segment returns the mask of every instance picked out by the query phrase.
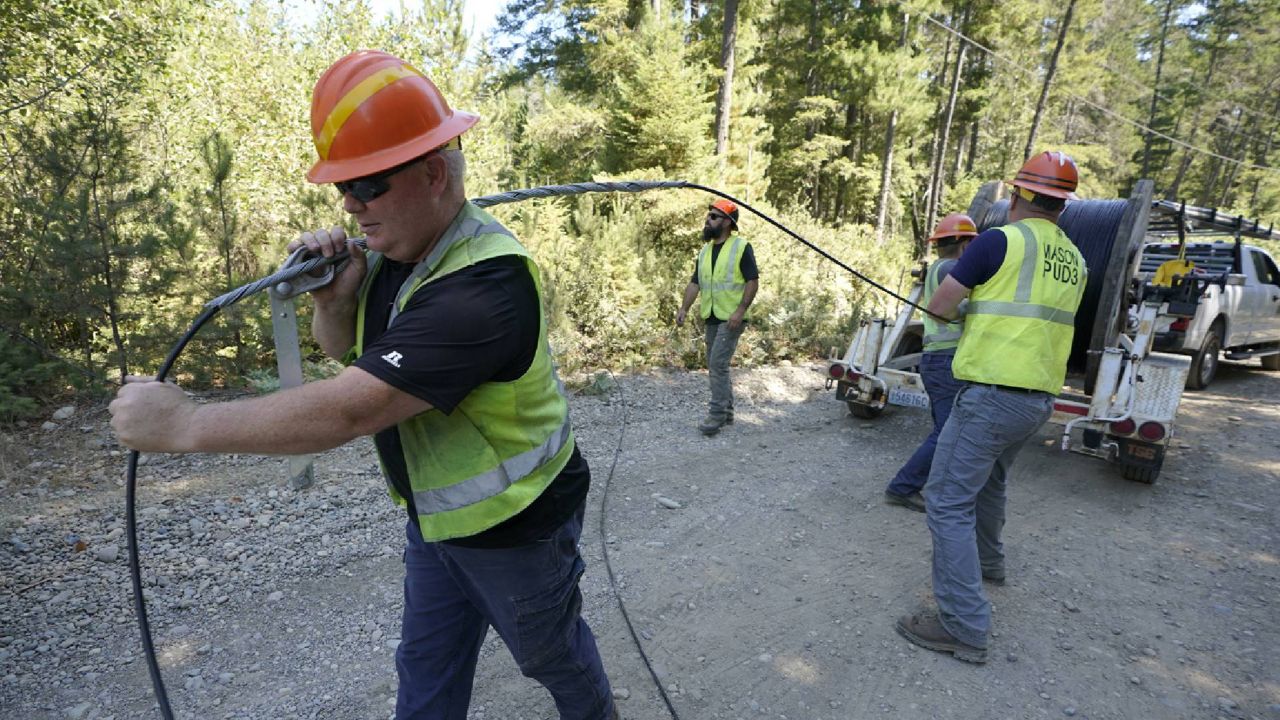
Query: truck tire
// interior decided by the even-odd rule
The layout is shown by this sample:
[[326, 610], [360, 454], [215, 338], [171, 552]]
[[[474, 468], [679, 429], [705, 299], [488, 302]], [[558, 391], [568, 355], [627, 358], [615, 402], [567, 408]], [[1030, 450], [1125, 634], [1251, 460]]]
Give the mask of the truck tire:
[[1216, 375], [1219, 362], [1219, 355], [1222, 343], [1223, 327], [1221, 319], [1214, 321], [1204, 338], [1200, 348], [1193, 357], [1186, 384], [1188, 389], [1197, 390], [1202, 390], [1208, 387]]
[[1123, 477], [1128, 480], [1138, 482], [1145, 484], [1154, 484], [1161, 470], [1161, 466], [1152, 467], [1125, 464], [1121, 466]]
[[863, 419], [874, 419], [880, 416], [884, 408], [879, 408], [851, 401], [847, 401], [849, 412], [852, 416]]
[[1263, 370], [1274, 371], [1280, 371], [1280, 354], [1273, 354], [1260, 357]]

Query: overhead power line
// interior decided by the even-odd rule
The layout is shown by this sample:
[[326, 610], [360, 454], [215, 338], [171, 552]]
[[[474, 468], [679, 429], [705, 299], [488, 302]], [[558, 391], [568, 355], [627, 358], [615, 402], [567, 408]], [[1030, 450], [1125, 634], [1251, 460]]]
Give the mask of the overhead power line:
[[[1231, 163], [1254, 169], [1270, 172], [1280, 172], [1280, 168], [1261, 165], [1230, 157], [1193, 145], [1120, 114], [1085, 97], [1065, 91], [1064, 94], [1115, 119], [1130, 125], [1144, 132], [1164, 139], [1177, 146]], [[982, 44], [942, 22], [926, 14], [925, 18], [940, 28], [1020, 72], [1038, 80], [1040, 76], [1038, 71], [1028, 68]]]

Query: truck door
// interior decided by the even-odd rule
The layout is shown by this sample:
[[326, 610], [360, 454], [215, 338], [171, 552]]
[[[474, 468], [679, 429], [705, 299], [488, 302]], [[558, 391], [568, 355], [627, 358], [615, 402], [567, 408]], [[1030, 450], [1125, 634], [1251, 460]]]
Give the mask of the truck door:
[[1280, 271], [1271, 257], [1263, 251], [1255, 248], [1250, 250], [1255, 273], [1258, 279], [1257, 295], [1254, 300], [1254, 314], [1251, 333], [1248, 340], [1250, 344], [1273, 342], [1280, 342]]

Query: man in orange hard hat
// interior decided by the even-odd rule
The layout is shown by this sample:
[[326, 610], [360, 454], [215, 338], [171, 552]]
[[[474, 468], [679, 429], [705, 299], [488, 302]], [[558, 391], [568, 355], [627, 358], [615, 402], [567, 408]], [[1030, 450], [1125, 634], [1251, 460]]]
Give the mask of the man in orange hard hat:
[[[950, 414], [952, 404], [960, 386], [952, 374], [952, 362], [963, 328], [962, 319], [944, 323], [926, 313], [923, 318], [923, 352], [919, 366], [919, 372], [929, 399], [932, 422], [932, 430], [884, 490], [886, 502], [903, 506], [921, 513], [925, 512], [925, 502], [920, 492], [928, 479], [938, 435]], [[976, 224], [967, 214], [953, 213], [943, 218], [927, 240], [935, 247], [938, 257], [928, 268], [925, 275], [921, 303], [927, 307], [940, 284], [948, 275], [968, 244], [977, 234]]]
[[367, 255], [338, 227], [306, 233], [290, 244], [328, 257], [346, 248], [351, 262], [329, 285], [314, 291], [313, 334], [324, 352], [348, 365], [338, 376], [256, 399], [196, 406], [172, 384], [144, 382], [126, 384], [112, 404], [113, 424], [123, 442], [141, 451], [311, 454], [372, 434], [391, 497], [407, 514], [402, 632], [396, 656], [399, 681], [397, 719], [456, 720], [466, 717], [478, 655], [489, 626], [505, 641], [523, 673], [550, 690], [562, 719], [601, 720], [618, 716], [593, 635], [580, 613], [583, 562], [577, 549], [591, 474], [574, 441], [567, 402], [550, 357], [539, 272], [528, 252], [498, 220], [466, 200], [461, 136], [479, 117], [452, 109], [429, 78], [400, 58], [366, 50], [341, 58], [319, 79], [313, 94], [311, 120], [318, 160], [307, 174], [313, 183], [332, 183], [368, 241]]
[[734, 202], [724, 198], [715, 200], [708, 209], [702, 234], [705, 242], [696, 259], [694, 273], [684, 292], [682, 304], [676, 318], [677, 327], [683, 325], [690, 307], [701, 293], [701, 315], [705, 324], [705, 337], [711, 396], [707, 417], [697, 426], [703, 434], [709, 436], [717, 434], [723, 426], [734, 421], [734, 410], [730, 371], [731, 360], [746, 324], [746, 314], [758, 290], [758, 270], [752, 246], [739, 235], [730, 243], [725, 243], [738, 228], [739, 209]]
[[902, 617], [895, 623], [898, 632], [915, 644], [971, 662], [986, 662], [992, 611], [981, 583], [1005, 583], [1004, 550], [1000, 539], [1005, 519], [1006, 487], [1009, 470], [1022, 445], [1051, 417], [1054, 397], [1061, 391], [1074, 330], [1074, 318], [1085, 288], [1087, 272], [1083, 256], [1056, 223], [1077, 186], [1078, 172], [1074, 162], [1062, 152], [1043, 152], [1024, 164], [1013, 181], [1007, 225], [978, 234], [935, 293], [927, 310], [946, 318], [957, 318], [960, 302], [968, 297], [964, 326], [953, 363], [954, 377], [965, 382], [938, 439], [929, 479], [923, 491], [933, 544], [932, 583], [938, 612], [922, 611]]

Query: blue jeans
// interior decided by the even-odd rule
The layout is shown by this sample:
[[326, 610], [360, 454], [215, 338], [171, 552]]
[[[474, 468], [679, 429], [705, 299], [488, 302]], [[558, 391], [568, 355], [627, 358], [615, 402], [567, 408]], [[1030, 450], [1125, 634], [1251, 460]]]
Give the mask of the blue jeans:
[[1003, 571], [1004, 557], [1001, 535], [1005, 519], [1006, 486], [1009, 470], [1020, 448], [1052, 415], [1053, 396], [1043, 392], [1021, 392], [967, 383], [956, 396], [954, 408], [938, 439], [930, 476], [924, 492], [928, 525], [933, 539], [932, 582], [942, 624], [953, 637], [975, 647], [987, 647], [990, 628], [990, 605], [984, 593], [981, 578], [982, 571]]
[[580, 615], [581, 599], [578, 582], [585, 566], [577, 550], [583, 515], [582, 509], [547, 539], [514, 548], [478, 549], [424, 541], [415, 522], [407, 523], [405, 599], [401, 641], [396, 653], [399, 686], [396, 709], [396, 720], [465, 720], [479, 652], [489, 626], [493, 626], [513, 655], [523, 675], [536, 680], [551, 692], [561, 719], [598, 720], [610, 717], [614, 702], [593, 635]]
[[952, 376], [952, 365], [955, 349], [936, 352], [923, 353], [919, 367], [919, 372], [930, 401], [930, 408], [933, 424], [931, 431], [888, 485], [885, 491], [895, 495], [904, 496], [920, 491], [928, 480], [938, 437], [951, 412], [955, 396], [963, 384]]

